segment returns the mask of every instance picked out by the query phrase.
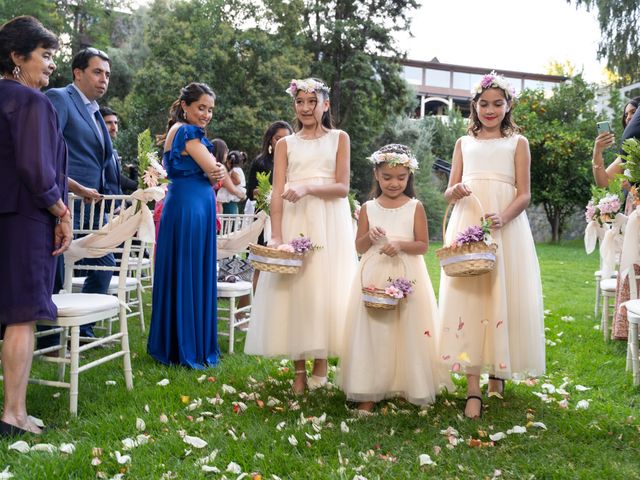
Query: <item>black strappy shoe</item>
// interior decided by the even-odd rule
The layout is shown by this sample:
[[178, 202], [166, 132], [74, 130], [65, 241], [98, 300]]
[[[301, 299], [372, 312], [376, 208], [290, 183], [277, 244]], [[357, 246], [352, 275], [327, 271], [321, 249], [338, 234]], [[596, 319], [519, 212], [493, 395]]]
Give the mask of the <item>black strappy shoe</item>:
[[[482, 417], [483, 406], [483, 402], [482, 397], [475, 395], [468, 395], [466, 399], [465, 408], [465, 412], [464, 414], [466, 418], [474, 420], [478, 419]], [[466, 415], [467, 406], [468, 402], [473, 399], [478, 400], [480, 403], [480, 407], [479, 414], [480, 415], [471, 417]]]

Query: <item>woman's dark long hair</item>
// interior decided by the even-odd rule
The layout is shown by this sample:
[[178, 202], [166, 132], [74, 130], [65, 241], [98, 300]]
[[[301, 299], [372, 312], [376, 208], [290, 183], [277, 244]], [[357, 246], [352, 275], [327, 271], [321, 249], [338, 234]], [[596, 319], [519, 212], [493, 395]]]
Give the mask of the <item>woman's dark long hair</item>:
[[159, 143], [163, 142], [171, 127], [178, 122], [184, 122], [184, 111], [181, 104], [182, 100], [188, 105], [198, 100], [203, 95], [209, 95], [215, 100], [215, 94], [209, 86], [203, 83], [192, 82], [181, 89], [179, 97], [171, 105], [165, 134], [157, 137]]
[[272, 123], [267, 129], [263, 136], [261, 151], [254, 161], [254, 165], [257, 171], [265, 171], [273, 169], [273, 159], [274, 151], [270, 149], [273, 138], [279, 129], [285, 129], [292, 133], [293, 131], [292, 127], [287, 121], [279, 120]]
[[13, 52], [28, 59], [33, 51], [39, 47], [57, 50], [59, 46], [58, 38], [50, 31], [43, 26], [42, 23], [32, 16], [19, 16], [7, 22], [0, 26], [0, 74], [8, 75], [12, 74], [13, 70], [16, 66], [11, 58], [11, 53]]
[[501, 88], [497, 87], [489, 87], [483, 89], [481, 93], [476, 94], [471, 101], [470, 108], [469, 126], [467, 132], [474, 137], [476, 137], [483, 127], [476, 110], [476, 106], [482, 93], [490, 88], [494, 88], [502, 92], [508, 104], [509, 108], [502, 121], [500, 126], [500, 130], [503, 137], [507, 137], [521, 132], [519, 128], [512, 118], [513, 102], [513, 97], [508, 92]]
[[624, 113], [628, 105], [633, 105], [637, 110], [640, 104], [640, 96], [633, 98], [626, 103], [623, 109], [622, 122], [623, 131], [625, 129], [627, 125], [626, 116]]
[[[323, 112], [321, 123], [323, 127], [330, 130], [335, 128], [332, 117], [330, 108], [325, 112]], [[325, 100], [329, 100], [329, 95], [325, 92], [316, 92], [316, 96], [318, 101], [315, 108], [318, 108]], [[302, 130], [302, 125], [296, 115], [293, 124], [296, 132]], [[315, 81], [327, 85], [324, 81], [314, 77], [310, 77], [310, 79]], [[294, 99], [294, 110], [295, 108], [295, 97]]]
[[215, 138], [211, 143], [214, 145], [215, 151], [214, 149], [214, 154], [215, 158], [218, 163], [224, 163], [225, 156], [229, 151], [228, 147], [225, 141], [219, 138]]

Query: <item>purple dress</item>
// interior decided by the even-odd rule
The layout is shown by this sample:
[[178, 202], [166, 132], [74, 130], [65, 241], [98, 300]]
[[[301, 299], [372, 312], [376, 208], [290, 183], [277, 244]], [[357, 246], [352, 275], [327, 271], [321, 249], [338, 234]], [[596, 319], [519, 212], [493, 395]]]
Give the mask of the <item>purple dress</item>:
[[54, 249], [55, 217], [46, 209], [62, 198], [66, 200], [67, 187], [66, 174], [66, 146], [58, 125], [56, 112], [47, 97], [40, 92], [12, 80], [2, 79], [0, 85], [0, 283], [0, 321], [1, 325], [29, 322], [37, 320], [55, 320], [57, 313], [52, 298], [56, 259], [51, 254]]

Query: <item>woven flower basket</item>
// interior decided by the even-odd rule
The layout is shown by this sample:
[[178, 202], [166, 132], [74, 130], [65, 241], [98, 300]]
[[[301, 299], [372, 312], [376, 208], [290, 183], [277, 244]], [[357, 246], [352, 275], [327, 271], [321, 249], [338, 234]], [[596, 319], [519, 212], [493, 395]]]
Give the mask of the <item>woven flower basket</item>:
[[[497, 246], [494, 242], [488, 245], [483, 241], [470, 243], [455, 247], [443, 247], [435, 252], [446, 275], [453, 277], [461, 277], [476, 276], [488, 273], [495, 268]], [[443, 220], [442, 232], [444, 240], [445, 236], [446, 221], [451, 207], [454, 203], [450, 203], [447, 207]], [[485, 212], [477, 196], [471, 194], [479, 206], [483, 217]]]
[[[364, 263], [360, 271], [361, 275], [361, 284], [362, 298], [364, 305], [368, 308], [382, 310], [391, 310], [396, 309], [401, 299], [393, 297], [387, 294], [384, 289], [367, 287], [364, 287], [363, 275], [364, 267]], [[406, 275], [406, 265], [400, 256], [396, 258], [401, 259], [404, 269], [404, 275]], [[369, 256], [364, 262], [366, 262], [373, 256]]]
[[298, 253], [288, 252], [274, 248], [254, 244], [250, 244], [248, 260], [255, 269], [266, 272], [286, 274], [294, 274], [299, 271], [303, 263], [304, 254]]

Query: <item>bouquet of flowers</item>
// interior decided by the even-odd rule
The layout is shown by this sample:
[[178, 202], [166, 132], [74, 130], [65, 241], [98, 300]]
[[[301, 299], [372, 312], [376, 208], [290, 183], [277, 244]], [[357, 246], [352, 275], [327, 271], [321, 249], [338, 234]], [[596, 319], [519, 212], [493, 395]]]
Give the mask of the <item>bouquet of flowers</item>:
[[270, 207], [272, 188], [270, 178], [271, 174], [259, 172], [256, 176], [257, 180], [257, 189], [258, 191], [255, 197], [256, 201], [256, 211], [263, 211], [269, 215], [270, 211]]
[[321, 248], [321, 246], [313, 245], [310, 239], [302, 234], [301, 233], [299, 237], [294, 239], [288, 243], [280, 244], [276, 249], [280, 251], [283, 251], [291, 253], [304, 254], [311, 250], [315, 250]]
[[149, 128], [138, 134], [138, 160], [139, 182], [139, 188], [146, 188], [155, 187], [167, 178], [167, 173], [160, 163], [157, 152], [154, 147]]
[[617, 213], [621, 210], [623, 203], [623, 197], [621, 183], [623, 177], [620, 176], [611, 181], [607, 189], [600, 188], [593, 186], [591, 190], [592, 196], [585, 208], [585, 220], [587, 223], [596, 222], [600, 227], [604, 224], [613, 222]]

